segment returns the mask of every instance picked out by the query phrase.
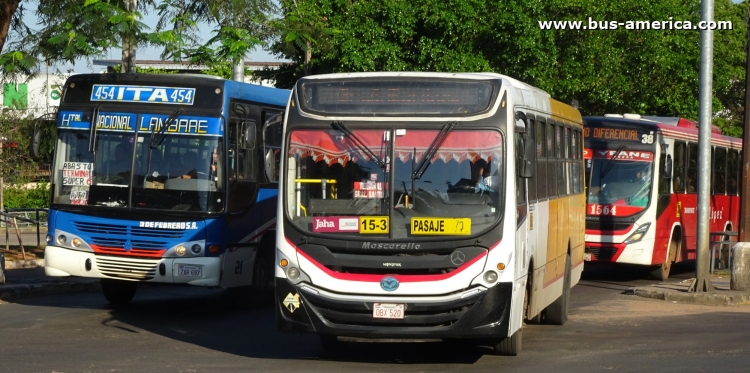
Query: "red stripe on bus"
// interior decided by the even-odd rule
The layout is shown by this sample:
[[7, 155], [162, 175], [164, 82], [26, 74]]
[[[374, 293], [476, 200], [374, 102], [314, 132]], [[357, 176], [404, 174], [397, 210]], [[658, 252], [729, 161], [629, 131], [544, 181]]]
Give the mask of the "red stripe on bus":
[[340, 280], [366, 282], [379, 282], [386, 276], [396, 278], [400, 283], [413, 282], [419, 282], [438, 281], [450, 278], [459, 273], [486, 256], [487, 252], [479, 255], [463, 265], [448, 273], [432, 275], [409, 275], [387, 274], [362, 274], [342, 273], [331, 270], [315, 260], [310, 256], [291, 243], [287, 237], [287, 243], [293, 247], [301, 255], [321, 270], [332, 277]]

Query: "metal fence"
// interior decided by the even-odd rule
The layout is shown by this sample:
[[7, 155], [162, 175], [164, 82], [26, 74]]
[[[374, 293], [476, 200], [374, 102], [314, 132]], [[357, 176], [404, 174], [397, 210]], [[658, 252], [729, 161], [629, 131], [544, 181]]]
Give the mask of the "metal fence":
[[9, 241], [10, 229], [35, 227], [36, 233], [36, 246], [41, 246], [42, 229], [44, 228], [46, 233], [47, 219], [49, 210], [46, 208], [19, 208], [15, 209], [7, 209], [4, 211], [0, 210], [0, 225], [5, 228], [6, 246]]

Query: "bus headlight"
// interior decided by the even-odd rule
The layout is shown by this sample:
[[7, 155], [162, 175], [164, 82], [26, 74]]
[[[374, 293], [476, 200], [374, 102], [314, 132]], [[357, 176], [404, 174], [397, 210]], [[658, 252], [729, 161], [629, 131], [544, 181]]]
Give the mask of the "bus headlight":
[[81, 239], [80, 239], [76, 237], [71, 242], [74, 247], [80, 247], [82, 243]]
[[300, 275], [300, 271], [295, 267], [290, 267], [287, 271], [287, 275], [291, 280], [295, 280], [299, 279]]
[[175, 252], [180, 256], [183, 256], [186, 252], [187, 249], [186, 248], [184, 245], [179, 245], [175, 248]]
[[191, 250], [194, 254], [198, 254], [200, 253], [202, 249], [200, 245], [196, 244], [195, 244], [191, 246]]
[[62, 245], [66, 243], [67, 239], [67, 237], [66, 236], [61, 234], [57, 238], [57, 243]]
[[624, 243], [628, 244], [637, 242], [641, 240], [644, 236], [648, 230], [650, 226], [650, 223], [646, 223], [642, 225], [638, 227], [639, 228], [625, 240]]
[[51, 244], [53, 241], [53, 236], [48, 234], [47, 236], [46, 234], [46, 242], [47, 244]]
[[486, 271], [484, 275], [484, 279], [487, 283], [491, 284], [497, 281], [498, 277], [497, 273], [493, 271]]

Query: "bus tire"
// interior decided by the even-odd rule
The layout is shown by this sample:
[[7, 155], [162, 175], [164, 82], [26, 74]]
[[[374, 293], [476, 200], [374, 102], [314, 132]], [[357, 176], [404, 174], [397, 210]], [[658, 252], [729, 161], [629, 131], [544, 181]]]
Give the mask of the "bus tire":
[[273, 252], [266, 247], [261, 246], [258, 252], [253, 265], [253, 275], [252, 282], [248, 290], [248, 303], [250, 307], [262, 307], [270, 304], [273, 300], [274, 282], [275, 278], [274, 269], [274, 259]]
[[662, 281], [666, 281], [669, 277], [672, 263], [675, 259], [677, 251], [678, 245], [676, 240], [672, 239], [670, 243], [669, 251], [664, 263], [660, 265], [655, 267], [650, 273], [651, 277], [657, 280]]
[[519, 328], [512, 336], [504, 338], [496, 342], [496, 343], [493, 347], [493, 351], [495, 355], [502, 356], [517, 356], [521, 352], [522, 348], [522, 332], [523, 328]]
[[531, 304], [533, 288], [533, 267], [530, 266], [530, 269], [528, 274], [527, 281], [526, 292], [524, 302], [524, 313], [526, 320], [526, 324], [532, 324], [536, 325], [541, 323], [542, 317], [542, 312], [538, 313], [532, 317], [529, 314], [529, 309]]
[[101, 288], [104, 296], [111, 305], [115, 307], [119, 307], [127, 305], [133, 298], [137, 289], [138, 283], [133, 281], [116, 280], [112, 279], [101, 279]]
[[569, 310], [571, 281], [571, 262], [570, 253], [566, 254], [565, 269], [563, 281], [563, 290], [561, 295], [551, 304], [545, 309], [544, 321], [548, 324], [557, 325], [563, 325], [567, 322]]

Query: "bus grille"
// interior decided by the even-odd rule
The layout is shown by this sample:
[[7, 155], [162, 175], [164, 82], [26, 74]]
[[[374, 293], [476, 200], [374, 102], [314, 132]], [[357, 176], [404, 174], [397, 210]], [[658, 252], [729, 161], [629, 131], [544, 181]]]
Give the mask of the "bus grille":
[[309, 293], [305, 293], [305, 298], [308, 302], [323, 318], [329, 322], [341, 325], [358, 326], [412, 327], [447, 327], [455, 323], [470, 309], [481, 300], [482, 294], [443, 303], [407, 303], [404, 319], [397, 320], [393, 319], [374, 319], [372, 315], [373, 303], [357, 301], [342, 301], [323, 298]]
[[611, 261], [616, 254], [618, 249], [611, 247], [585, 247], [585, 253], [590, 253], [595, 261]]
[[119, 225], [106, 224], [86, 222], [74, 222], [75, 227], [81, 232], [96, 234], [103, 234], [121, 236], [125, 236], [132, 235], [138, 237], [173, 239], [182, 237], [185, 233], [185, 229], [170, 229], [148, 228], [143, 228], [135, 226]]
[[154, 278], [156, 274], [158, 264], [158, 260], [130, 259], [111, 257], [97, 257], [96, 263], [98, 271], [104, 275], [109, 277], [127, 279], [150, 280]]

